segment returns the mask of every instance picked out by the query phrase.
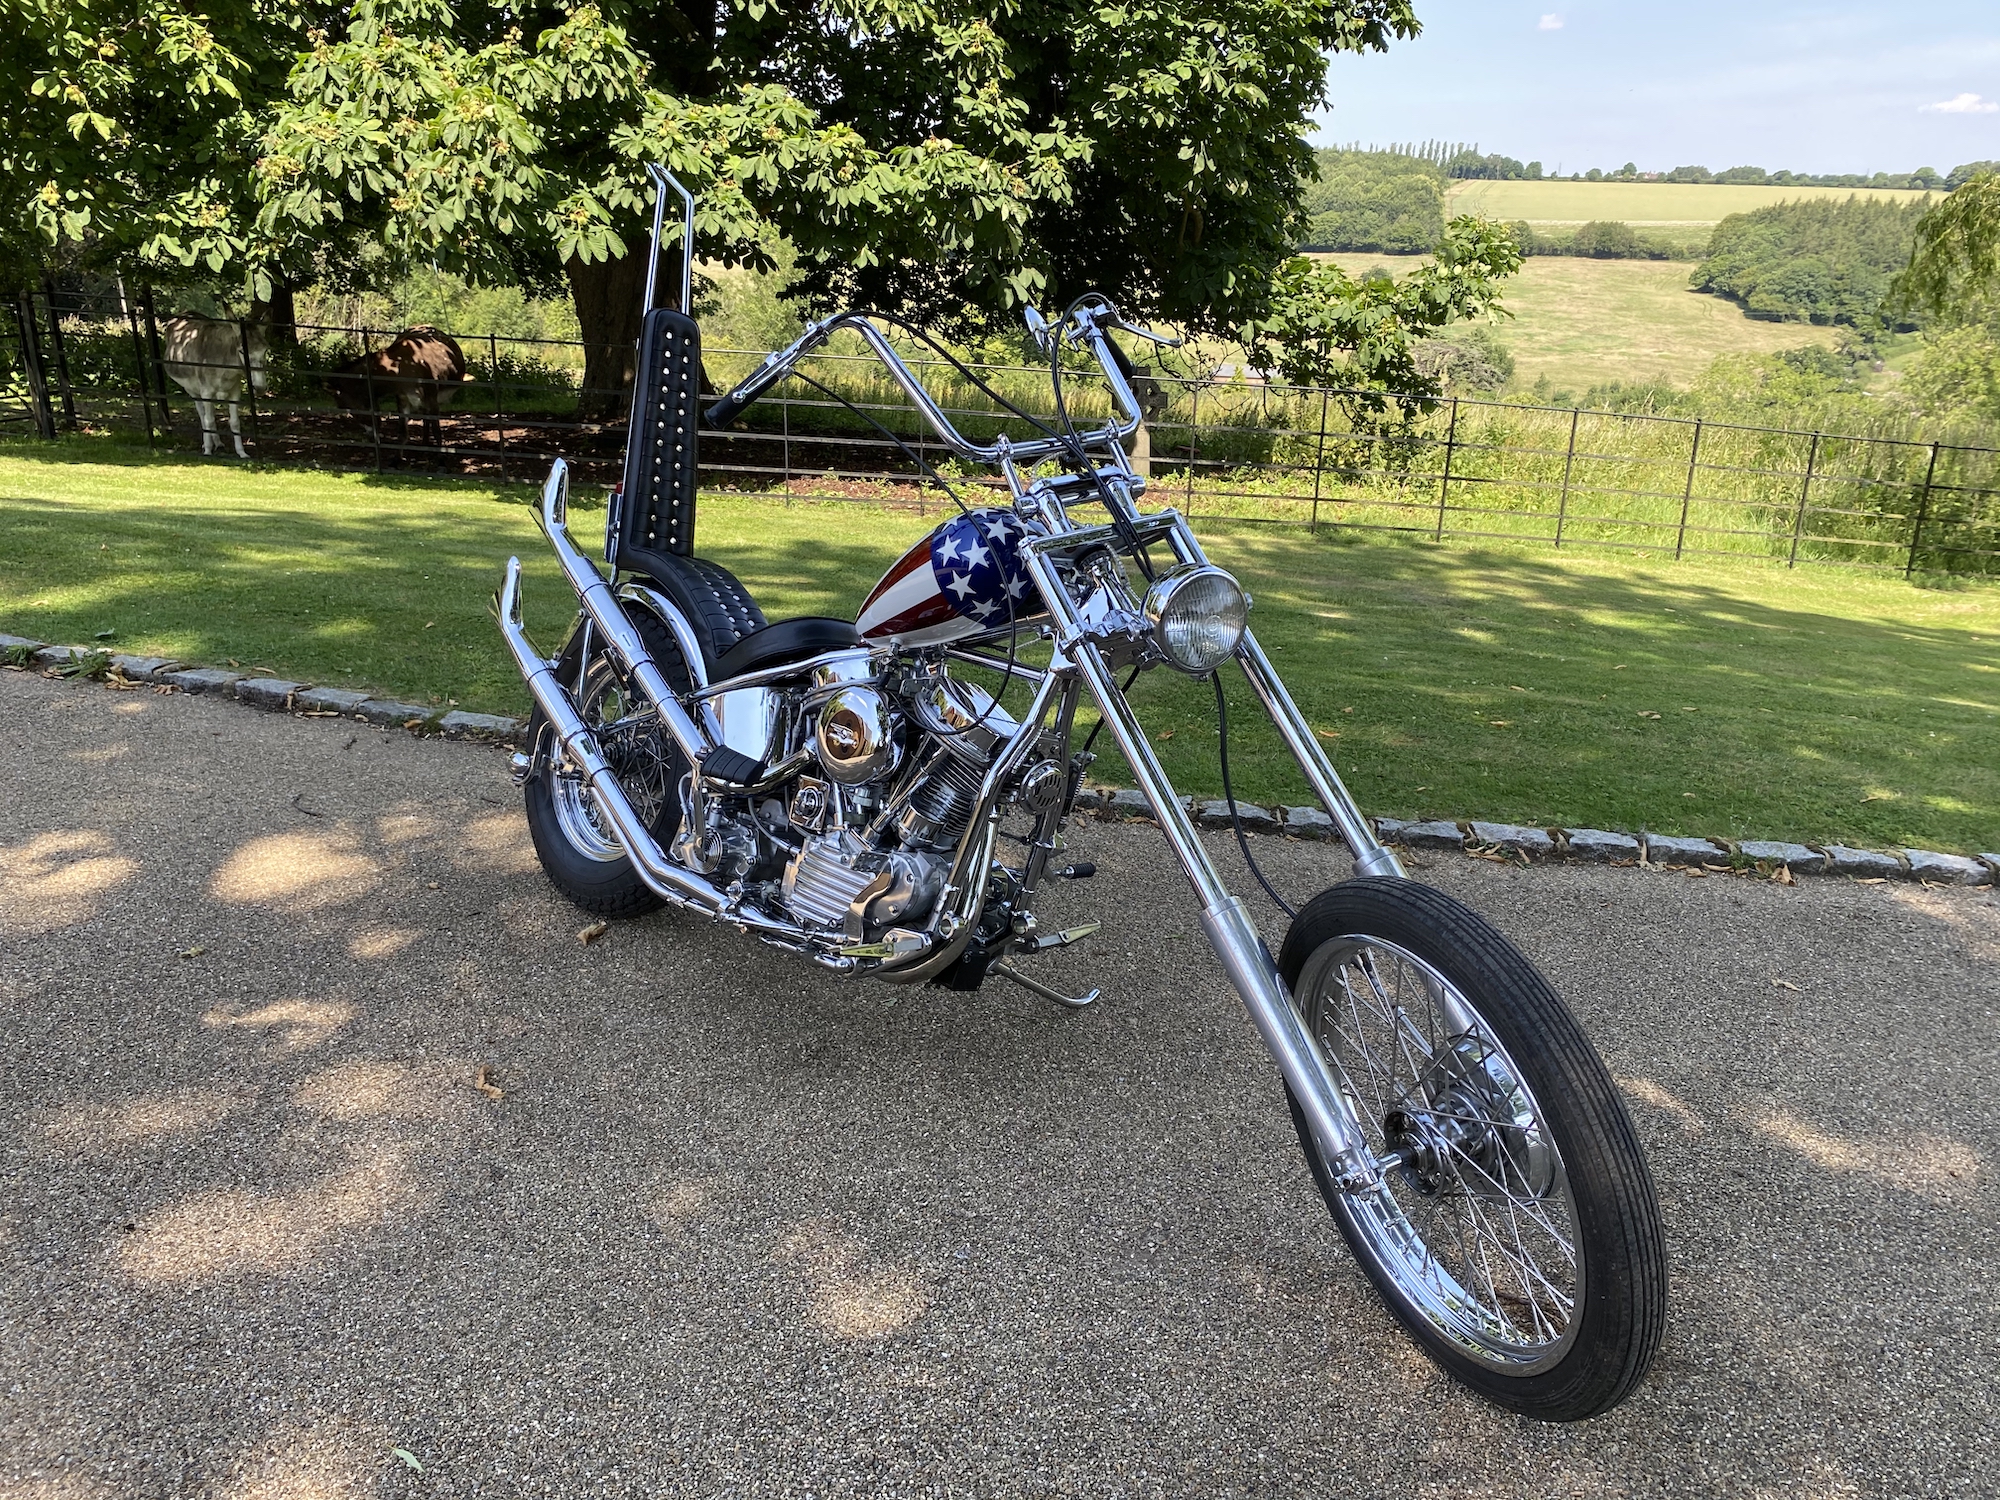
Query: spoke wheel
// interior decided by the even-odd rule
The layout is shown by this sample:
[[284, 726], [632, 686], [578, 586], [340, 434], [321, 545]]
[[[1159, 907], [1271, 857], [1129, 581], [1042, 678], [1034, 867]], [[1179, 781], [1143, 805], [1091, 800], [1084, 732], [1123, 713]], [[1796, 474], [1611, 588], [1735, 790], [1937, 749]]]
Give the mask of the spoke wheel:
[[[529, 724], [538, 766], [524, 788], [527, 818], [539, 861], [553, 884], [570, 900], [592, 914], [609, 918], [635, 917], [657, 909], [661, 902], [641, 879], [586, 782], [555, 753], [552, 732], [538, 711]], [[646, 703], [630, 695], [601, 651], [584, 662], [574, 650], [574, 640], [557, 666], [562, 681], [575, 685], [575, 702], [634, 808], [658, 842], [668, 845], [680, 822], [679, 784], [687, 763], [654, 716], [641, 712]], [[636, 620], [642, 636], [670, 682], [686, 684], [687, 674], [672, 634], [648, 615]]]
[[1607, 1409], [1636, 1385], [1654, 1354], [1664, 1322], [1665, 1270], [1656, 1199], [1629, 1121], [1601, 1061], [1541, 974], [1482, 919], [1434, 890], [1403, 880], [1356, 880], [1327, 890], [1299, 912], [1280, 962], [1300, 1013], [1383, 1168], [1378, 1186], [1348, 1193], [1335, 1186], [1307, 1130], [1300, 1135], [1337, 1224], [1394, 1313], [1447, 1371], [1502, 1405], [1539, 1417], [1570, 1420]]
[[[577, 697], [585, 722], [597, 733], [600, 747], [634, 808], [649, 827], [658, 827], [677, 788], [668, 784], [671, 768], [663, 731], [654, 718], [632, 719], [643, 705], [627, 695], [604, 656], [592, 661]], [[550, 792], [554, 814], [565, 839], [580, 856], [606, 864], [624, 860], [625, 852], [587, 783], [570, 768], [557, 766]]]

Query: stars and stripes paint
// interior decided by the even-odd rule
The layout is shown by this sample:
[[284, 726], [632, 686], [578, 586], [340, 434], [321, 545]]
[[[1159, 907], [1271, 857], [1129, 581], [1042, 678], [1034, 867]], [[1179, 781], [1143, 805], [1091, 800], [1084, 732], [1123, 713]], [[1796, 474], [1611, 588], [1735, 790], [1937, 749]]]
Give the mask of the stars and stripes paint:
[[904, 555], [886, 574], [865, 601], [855, 624], [864, 639], [911, 645], [943, 642], [1003, 627], [1041, 611], [1017, 552], [1026, 530], [1011, 510], [995, 507], [951, 517]]

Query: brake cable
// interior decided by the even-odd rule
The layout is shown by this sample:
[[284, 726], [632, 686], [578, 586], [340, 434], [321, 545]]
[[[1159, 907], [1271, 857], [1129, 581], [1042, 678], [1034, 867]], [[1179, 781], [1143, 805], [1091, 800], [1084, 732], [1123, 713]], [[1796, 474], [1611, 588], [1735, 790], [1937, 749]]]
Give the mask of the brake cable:
[[1217, 704], [1220, 766], [1224, 794], [1236, 840], [1251, 874], [1272, 902], [1290, 918], [1296, 918], [1296, 910], [1279, 895], [1264, 875], [1251, 852], [1231, 786], [1227, 744], [1228, 725], [1226, 703], [1220, 671], [1211, 673]]

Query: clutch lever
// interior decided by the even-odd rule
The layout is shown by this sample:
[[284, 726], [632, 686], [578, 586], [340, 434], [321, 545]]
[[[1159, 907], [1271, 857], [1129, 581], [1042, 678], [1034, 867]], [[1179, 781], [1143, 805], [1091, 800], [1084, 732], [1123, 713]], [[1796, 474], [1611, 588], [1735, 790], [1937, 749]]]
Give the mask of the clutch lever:
[[1163, 348], [1178, 348], [1185, 344], [1186, 340], [1184, 336], [1169, 337], [1143, 327], [1126, 322], [1114, 309], [1110, 324], [1119, 330]]

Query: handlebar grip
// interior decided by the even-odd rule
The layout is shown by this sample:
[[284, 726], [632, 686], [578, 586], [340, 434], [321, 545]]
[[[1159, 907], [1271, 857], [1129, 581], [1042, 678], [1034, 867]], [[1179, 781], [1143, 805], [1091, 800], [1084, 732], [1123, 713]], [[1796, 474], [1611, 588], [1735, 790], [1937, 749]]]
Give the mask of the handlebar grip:
[[704, 414], [705, 425], [711, 429], [724, 428], [736, 419], [757, 397], [760, 391], [738, 388], [707, 408]]

